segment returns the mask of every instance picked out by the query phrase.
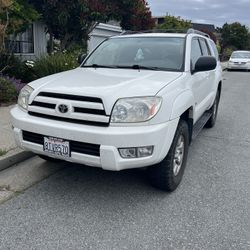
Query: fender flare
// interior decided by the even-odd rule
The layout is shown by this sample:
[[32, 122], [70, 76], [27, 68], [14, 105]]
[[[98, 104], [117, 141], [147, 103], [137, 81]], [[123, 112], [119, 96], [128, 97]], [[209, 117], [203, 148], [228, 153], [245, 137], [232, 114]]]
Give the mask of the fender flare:
[[173, 103], [171, 116], [171, 120], [173, 120], [178, 118], [186, 111], [191, 107], [193, 107], [195, 106], [194, 97], [191, 91], [190, 90], [186, 90], [188, 91], [183, 92], [179, 95], [177, 97]]

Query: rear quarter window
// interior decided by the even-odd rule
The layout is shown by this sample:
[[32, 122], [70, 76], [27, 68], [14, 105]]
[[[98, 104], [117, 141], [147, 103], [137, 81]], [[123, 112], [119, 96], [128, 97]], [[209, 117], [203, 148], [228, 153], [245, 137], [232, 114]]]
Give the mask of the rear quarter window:
[[202, 50], [204, 56], [211, 56], [211, 52], [209, 47], [205, 39], [201, 39], [200, 37], [199, 41], [200, 39], [200, 42]]
[[213, 50], [214, 55], [217, 61], [219, 61], [219, 54], [216, 46], [214, 42], [212, 41], [210, 41], [210, 44]]

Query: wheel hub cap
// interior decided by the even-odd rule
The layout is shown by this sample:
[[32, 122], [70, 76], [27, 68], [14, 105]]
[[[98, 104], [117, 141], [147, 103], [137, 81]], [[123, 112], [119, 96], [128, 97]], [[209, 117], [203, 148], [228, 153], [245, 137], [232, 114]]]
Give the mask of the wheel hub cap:
[[185, 144], [185, 140], [183, 135], [181, 135], [178, 140], [177, 145], [175, 151], [173, 166], [173, 172], [176, 177], [179, 173], [183, 163], [184, 156]]

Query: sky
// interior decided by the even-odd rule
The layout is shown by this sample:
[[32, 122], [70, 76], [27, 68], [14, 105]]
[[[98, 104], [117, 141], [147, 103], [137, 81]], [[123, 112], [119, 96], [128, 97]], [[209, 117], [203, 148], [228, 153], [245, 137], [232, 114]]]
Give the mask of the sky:
[[231, 23], [237, 21], [248, 26], [250, 29], [250, 0], [148, 0], [149, 5], [151, 9], [153, 16], [164, 16], [167, 12], [169, 15], [180, 16], [185, 19], [192, 20], [192, 22], [205, 23], [214, 24], [220, 27], [226, 22]]

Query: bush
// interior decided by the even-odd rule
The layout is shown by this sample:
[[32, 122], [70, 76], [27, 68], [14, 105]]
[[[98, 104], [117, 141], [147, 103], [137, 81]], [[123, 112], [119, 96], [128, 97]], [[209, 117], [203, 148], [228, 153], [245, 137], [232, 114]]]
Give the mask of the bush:
[[77, 56], [73, 53], [57, 53], [55, 54], [50, 56], [46, 56], [41, 58], [36, 61], [35, 61], [33, 65], [29, 62], [30, 69], [33, 71], [35, 77], [38, 78], [44, 77], [53, 74], [73, 69], [79, 66], [77, 60]]
[[9, 102], [16, 101], [17, 97], [17, 91], [15, 87], [12, 83], [12, 82], [2, 77], [0, 77], [0, 103], [4, 103]]
[[35, 79], [35, 78], [33, 74], [24, 62], [21, 61], [20, 58], [13, 56], [15, 55], [4, 54], [0, 54], [0, 70], [2, 74], [7, 75], [16, 79], [20, 79], [23, 82], [27, 83]]
[[223, 52], [223, 59], [222, 57], [223, 61], [225, 60], [229, 60], [229, 58], [230, 58], [232, 53], [234, 53], [232, 52], [236, 50], [236, 48], [234, 47], [226, 47]]
[[23, 81], [13, 78], [15, 77], [11, 77], [2, 75], [1, 77], [5, 79], [11, 83], [15, 88], [17, 92], [18, 95], [20, 91], [26, 84], [24, 83], [21, 82]]

